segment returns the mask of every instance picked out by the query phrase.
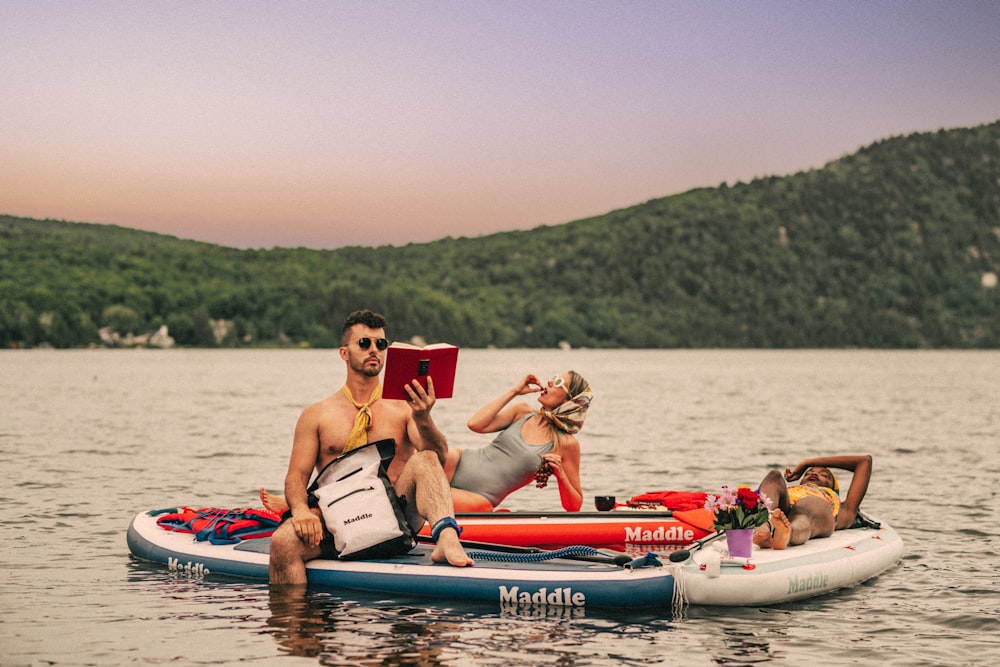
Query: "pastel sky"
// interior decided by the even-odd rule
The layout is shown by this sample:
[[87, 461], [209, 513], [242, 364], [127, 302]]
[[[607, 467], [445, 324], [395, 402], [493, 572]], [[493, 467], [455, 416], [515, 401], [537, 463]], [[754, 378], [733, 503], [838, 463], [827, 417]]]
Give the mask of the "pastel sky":
[[526, 0], [134, 1], [0, 0], [0, 214], [109, 223], [243, 248], [397, 245], [568, 222], [687, 190], [815, 168], [886, 136], [982, 124], [1000, 119], [1000, 3], [995, 0], [757, 1]]

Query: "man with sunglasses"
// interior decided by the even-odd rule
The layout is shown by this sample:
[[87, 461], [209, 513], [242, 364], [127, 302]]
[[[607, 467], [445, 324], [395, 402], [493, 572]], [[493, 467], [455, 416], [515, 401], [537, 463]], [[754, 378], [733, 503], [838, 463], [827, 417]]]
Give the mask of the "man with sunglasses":
[[426, 392], [416, 380], [407, 388], [408, 401], [381, 400], [380, 374], [386, 358], [385, 318], [367, 309], [351, 313], [342, 327], [340, 354], [346, 365], [347, 376], [344, 386], [330, 396], [304, 409], [296, 425], [289, 465], [285, 480], [286, 519], [272, 536], [270, 556], [270, 580], [272, 584], [305, 585], [306, 579], [305, 562], [320, 557], [336, 557], [330, 534], [324, 530], [318, 509], [309, 507], [307, 485], [314, 470], [320, 470], [335, 457], [365, 443], [392, 438], [396, 444], [396, 455], [388, 469], [388, 475], [404, 508], [407, 521], [416, 533], [426, 520], [432, 525], [436, 546], [432, 554], [433, 560], [457, 566], [472, 565], [459, 540], [449, 483], [442, 469], [448, 450], [446, 439], [435, 424], [430, 413], [435, 401], [432, 378], [428, 378]]

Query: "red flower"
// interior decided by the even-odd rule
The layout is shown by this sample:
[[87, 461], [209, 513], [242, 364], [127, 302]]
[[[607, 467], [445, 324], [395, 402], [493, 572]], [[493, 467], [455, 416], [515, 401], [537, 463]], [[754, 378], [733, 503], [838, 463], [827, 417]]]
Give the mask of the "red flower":
[[752, 511], [756, 510], [759, 502], [759, 495], [753, 490], [746, 487], [742, 487], [737, 490], [737, 496], [739, 504], [747, 511]]

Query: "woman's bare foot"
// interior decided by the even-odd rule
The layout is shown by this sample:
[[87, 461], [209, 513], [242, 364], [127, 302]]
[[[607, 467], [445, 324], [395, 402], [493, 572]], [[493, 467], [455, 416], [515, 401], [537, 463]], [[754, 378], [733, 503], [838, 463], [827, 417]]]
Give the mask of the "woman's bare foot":
[[772, 512], [770, 520], [773, 526], [772, 548], [779, 550], [787, 548], [791, 535], [791, 523], [781, 509], [776, 509]]
[[276, 513], [281, 514], [288, 510], [288, 507], [283, 496], [271, 494], [261, 486], [260, 493], [260, 499], [265, 508]]
[[755, 529], [753, 536], [753, 543], [761, 548], [785, 549], [788, 545], [791, 532], [791, 523], [781, 509], [775, 509], [771, 514], [767, 523]]
[[753, 538], [753, 543], [760, 548], [772, 548], [773, 539], [772, 538], [772, 526], [770, 518], [768, 522], [754, 529]]
[[453, 566], [463, 567], [473, 565], [474, 561], [467, 555], [459, 539], [457, 532], [452, 528], [445, 528], [439, 534], [436, 546], [431, 555], [432, 562], [441, 563], [447, 563]]

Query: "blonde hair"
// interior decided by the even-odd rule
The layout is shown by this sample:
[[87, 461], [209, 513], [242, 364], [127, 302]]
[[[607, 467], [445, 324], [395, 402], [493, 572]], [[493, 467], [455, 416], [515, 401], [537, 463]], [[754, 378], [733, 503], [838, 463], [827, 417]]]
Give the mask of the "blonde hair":
[[[567, 386], [567, 401], [563, 404], [573, 402], [571, 401], [585, 391], [590, 391], [590, 386], [584, 377], [575, 371], [571, 370], [569, 372], [571, 378]], [[555, 452], [561, 444], [563, 438], [571, 434], [559, 428], [553, 419], [549, 418], [546, 421], [553, 440], [553, 451]]]

